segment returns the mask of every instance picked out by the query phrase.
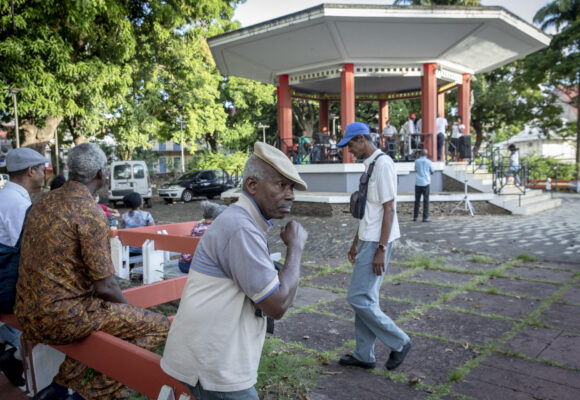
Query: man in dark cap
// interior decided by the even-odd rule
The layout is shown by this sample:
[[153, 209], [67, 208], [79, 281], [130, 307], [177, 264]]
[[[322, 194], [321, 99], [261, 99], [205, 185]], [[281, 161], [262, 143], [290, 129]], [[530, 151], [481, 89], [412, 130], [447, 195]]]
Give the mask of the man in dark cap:
[[[30, 194], [38, 192], [44, 183], [45, 173], [45, 165], [50, 160], [30, 148], [15, 148], [8, 153], [6, 159], [6, 165], [10, 179], [4, 188], [0, 190], [0, 313], [11, 313], [13, 308], [15, 296], [15, 287], [18, 274], [18, 268], [20, 249], [20, 238], [23, 224], [27, 210], [31, 204]], [[24, 384], [22, 365], [19, 348], [21, 332], [7, 325], [0, 323], [0, 343], [4, 350], [0, 355], [0, 368], [13, 385], [20, 386]]]
[[368, 368], [374, 368], [376, 364], [374, 346], [377, 338], [391, 349], [390, 356], [385, 365], [388, 370], [396, 369], [404, 360], [411, 346], [410, 338], [386, 315], [382, 311], [379, 305], [379, 290], [388, 265], [394, 242], [400, 235], [396, 211], [397, 177], [393, 160], [376, 148], [370, 138], [368, 125], [356, 121], [346, 127], [344, 138], [339, 142], [338, 147], [348, 146], [348, 150], [358, 159], [363, 159], [366, 171], [373, 165], [372, 173], [368, 179], [368, 189], [364, 212], [348, 255], [349, 261], [354, 264], [354, 268], [348, 293], [348, 300], [355, 312], [355, 330], [356, 346], [352, 354], [339, 359], [340, 365]]
[[254, 145], [254, 153], [246, 162], [243, 174], [243, 190], [238, 201], [218, 216], [202, 237], [195, 251], [176, 317], [172, 324], [161, 363], [162, 369], [168, 374], [185, 383], [195, 399], [259, 399], [254, 385], [257, 381], [257, 371], [266, 331], [266, 319], [261, 313], [279, 320], [291, 305], [297, 288], [300, 274], [300, 262], [307, 234], [299, 223], [290, 220], [279, 234], [287, 247], [284, 267], [278, 274], [268, 252], [266, 233], [272, 226], [271, 219], [280, 219], [290, 213], [294, 197], [294, 189], [306, 191], [306, 185], [286, 155], [272, 146], [259, 142]]

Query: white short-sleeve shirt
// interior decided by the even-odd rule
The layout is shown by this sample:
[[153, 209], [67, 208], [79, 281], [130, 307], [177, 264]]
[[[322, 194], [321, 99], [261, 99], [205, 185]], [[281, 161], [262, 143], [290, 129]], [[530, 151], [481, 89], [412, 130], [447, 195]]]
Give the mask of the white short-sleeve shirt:
[[[390, 234], [388, 240], [389, 243], [400, 237], [400, 231], [397, 217], [396, 208], [397, 178], [395, 165], [391, 157], [384, 155], [377, 159], [368, 185], [367, 200], [364, 215], [359, 224], [359, 229], [358, 236], [360, 240], [378, 242], [380, 238], [384, 211], [383, 204], [389, 201], [393, 200], [394, 216]], [[368, 170], [370, 163], [382, 152], [377, 149], [370, 157], [364, 160], [365, 170]]]
[[26, 211], [31, 205], [30, 195], [26, 189], [20, 185], [9, 181], [3, 189], [0, 189], [0, 243], [9, 246], [14, 246], [18, 240], [22, 229]]

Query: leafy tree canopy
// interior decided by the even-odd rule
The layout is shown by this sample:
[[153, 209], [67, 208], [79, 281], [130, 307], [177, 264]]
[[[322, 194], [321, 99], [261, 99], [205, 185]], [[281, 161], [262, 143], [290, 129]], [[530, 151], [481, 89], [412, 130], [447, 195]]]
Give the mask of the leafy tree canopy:
[[151, 137], [179, 141], [183, 125], [184, 139], [192, 148], [201, 143], [207, 143], [214, 151], [219, 144], [232, 148], [256, 135], [254, 119], [260, 119], [262, 106], [274, 103], [273, 87], [239, 79], [225, 79], [220, 76], [214, 64], [206, 41], [207, 37], [236, 28], [240, 25], [230, 21], [235, 5], [245, 0], [35, 0], [14, 0], [14, 14], [11, 10], [12, 0], [0, 0], [0, 110], [0, 119], [11, 120], [13, 114], [10, 88], [23, 88], [18, 95], [19, 117], [25, 145], [39, 143], [43, 145], [53, 137], [58, 126], [63, 136], [65, 130], [80, 142], [84, 137], [114, 134], [123, 150], [123, 157], [129, 157], [135, 147], [150, 145]]
[[[553, 88], [566, 92], [571, 99], [571, 103], [578, 110], [580, 106], [580, 0], [554, 0], [538, 11], [534, 17], [534, 22], [541, 25], [543, 30], [554, 28], [558, 31], [554, 36], [549, 47], [528, 57], [526, 61], [527, 78], [532, 83], [538, 84], [544, 81]], [[580, 114], [576, 113], [578, 117], [574, 127], [576, 131], [576, 159], [577, 171], [576, 178], [580, 180], [580, 119]]]

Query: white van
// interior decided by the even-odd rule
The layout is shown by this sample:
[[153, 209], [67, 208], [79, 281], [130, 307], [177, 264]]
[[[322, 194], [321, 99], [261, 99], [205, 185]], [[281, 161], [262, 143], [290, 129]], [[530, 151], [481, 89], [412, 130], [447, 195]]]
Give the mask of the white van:
[[132, 192], [136, 192], [142, 195], [146, 208], [151, 208], [152, 190], [150, 178], [147, 166], [144, 161], [116, 161], [111, 163], [110, 170], [108, 188], [108, 200], [114, 207], [117, 201], [122, 201], [124, 196]]

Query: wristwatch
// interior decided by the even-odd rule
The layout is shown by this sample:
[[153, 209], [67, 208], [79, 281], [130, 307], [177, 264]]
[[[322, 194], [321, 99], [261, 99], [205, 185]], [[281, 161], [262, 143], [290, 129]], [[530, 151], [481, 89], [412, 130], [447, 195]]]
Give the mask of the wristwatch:
[[384, 251], [388, 250], [387, 249], [387, 246], [383, 244], [379, 243], [378, 245], [378, 249], [379, 248]]

